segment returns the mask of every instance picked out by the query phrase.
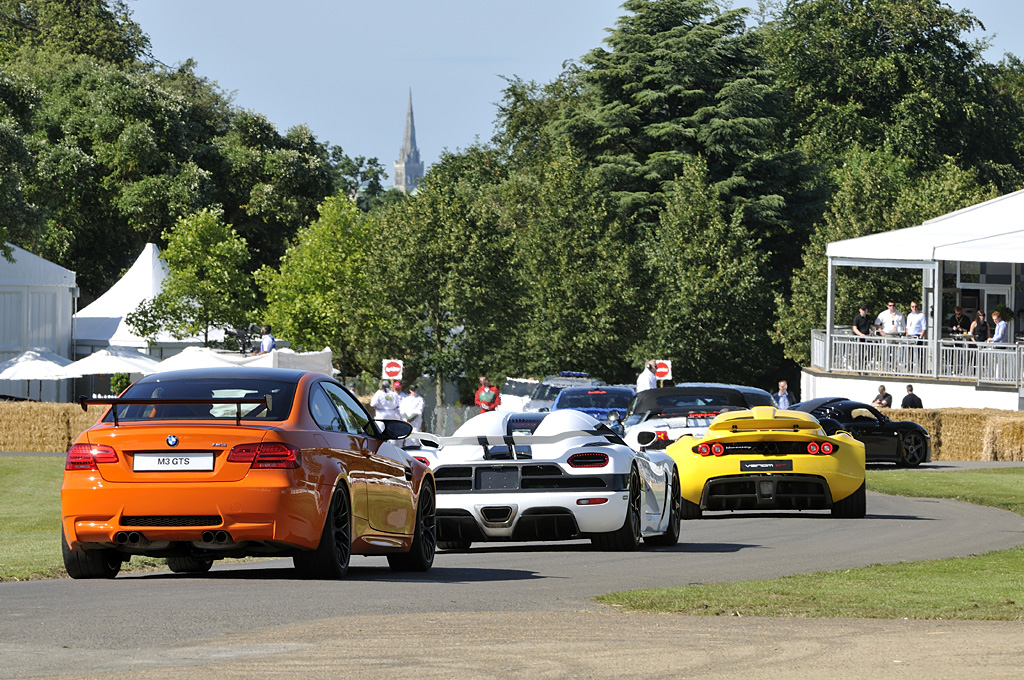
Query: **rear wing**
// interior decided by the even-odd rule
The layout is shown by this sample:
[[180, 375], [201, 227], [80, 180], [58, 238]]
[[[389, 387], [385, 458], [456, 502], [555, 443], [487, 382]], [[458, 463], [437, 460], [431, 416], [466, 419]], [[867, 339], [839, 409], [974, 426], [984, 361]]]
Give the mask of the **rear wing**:
[[709, 425], [709, 430], [719, 432], [739, 432], [764, 430], [797, 432], [803, 430], [816, 430], [821, 429], [821, 425], [815, 420], [809, 420], [794, 418], [769, 418], [739, 417], [741, 418], [717, 419]]
[[112, 413], [114, 426], [119, 427], [117, 406], [128, 405], [202, 405], [228, 404], [236, 406], [236, 426], [241, 424], [241, 408], [243, 404], [264, 404], [269, 411], [272, 407], [272, 396], [268, 394], [263, 398], [217, 398], [195, 399], [137, 398], [88, 398], [84, 396], [79, 397], [78, 402], [85, 412], [89, 405], [108, 405], [113, 407], [110, 412]]
[[414, 437], [426, 446], [435, 447], [464, 445], [469, 446], [481, 446], [485, 449], [489, 446], [531, 446], [557, 443], [569, 439], [581, 437], [602, 437], [611, 443], [626, 445], [620, 436], [606, 426], [601, 425], [591, 430], [571, 430], [549, 435], [527, 435], [523, 434], [507, 435], [488, 435], [451, 437], [441, 437], [428, 433], [415, 433]]

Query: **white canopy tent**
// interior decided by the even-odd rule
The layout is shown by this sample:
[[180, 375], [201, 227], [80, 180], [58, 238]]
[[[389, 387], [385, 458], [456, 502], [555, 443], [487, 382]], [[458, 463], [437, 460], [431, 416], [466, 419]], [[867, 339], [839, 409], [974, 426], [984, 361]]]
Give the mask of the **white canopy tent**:
[[[826, 252], [828, 263], [826, 347], [831, 348], [835, 321], [835, 280], [837, 267], [846, 266], [915, 269], [922, 270], [921, 298], [929, 329], [941, 330], [946, 315], [943, 309], [943, 275], [945, 262], [994, 263], [1010, 263], [1011, 276], [1006, 288], [1006, 304], [1014, 310], [1015, 287], [1013, 281], [1016, 265], [1024, 262], [1024, 189], [932, 219], [918, 226], [829, 243]], [[925, 336], [935, 365], [933, 374], [938, 375], [939, 354], [936, 350], [942, 333], [932, 331]], [[824, 368], [831, 370], [831, 351], [825, 351]]]
[[[155, 244], [147, 244], [140, 255], [126, 273], [112, 287], [90, 304], [74, 315], [74, 341], [77, 349], [76, 354], [87, 354], [98, 348], [112, 346], [146, 348], [150, 345], [146, 339], [134, 333], [126, 321], [127, 315], [136, 310], [143, 301], [151, 300], [162, 291], [163, 283], [168, 273], [166, 265], [159, 257], [160, 252]], [[154, 346], [173, 346], [175, 352], [183, 345], [193, 345], [202, 341], [198, 338], [191, 338], [180, 341], [162, 330], [157, 336]], [[211, 329], [210, 339], [220, 341], [224, 340], [224, 331], [219, 329]]]

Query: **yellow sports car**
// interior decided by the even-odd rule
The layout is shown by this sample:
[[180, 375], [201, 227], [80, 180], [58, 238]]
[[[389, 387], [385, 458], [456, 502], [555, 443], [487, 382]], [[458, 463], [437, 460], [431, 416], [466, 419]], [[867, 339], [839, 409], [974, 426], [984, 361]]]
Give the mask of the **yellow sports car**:
[[865, 516], [865, 446], [843, 431], [827, 436], [817, 420], [808, 413], [776, 409], [770, 406], [757, 406], [747, 410], [723, 412], [713, 419], [702, 439], [684, 435], [668, 447], [667, 452], [677, 463], [681, 485], [682, 519], [700, 519], [703, 511], [748, 510], [830, 510], [835, 518], [861, 518]]

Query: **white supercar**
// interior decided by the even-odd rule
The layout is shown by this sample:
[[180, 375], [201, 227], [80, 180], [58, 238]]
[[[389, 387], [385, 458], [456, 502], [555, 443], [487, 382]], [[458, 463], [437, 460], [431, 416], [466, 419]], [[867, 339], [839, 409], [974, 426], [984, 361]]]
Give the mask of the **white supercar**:
[[417, 435], [424, 447], [416, 455], [432, 467], [437, 488], [437, 544], [444, 549], [465, 549], [477, 541], [550, 541], [589, 538], [599, 550], [636, 550], [641, 542], [668, 547], [678, 542], [680, 509], [679, 483], [674, 461], [662, 451], [633, 451], [612, 431], [587, 414], [572, 410], [544, 413], [485, 413], [468, 420], [450, 437]]

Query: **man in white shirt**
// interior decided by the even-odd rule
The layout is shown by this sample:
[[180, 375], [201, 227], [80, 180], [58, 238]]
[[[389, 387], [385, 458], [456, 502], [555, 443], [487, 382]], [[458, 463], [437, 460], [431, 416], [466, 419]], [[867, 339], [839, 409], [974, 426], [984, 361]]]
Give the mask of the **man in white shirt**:
[[924, 312], [919, 310], [918, 302], [911, 302], [910, 306], [911, 310], [906, 319], [906, 335], [909, 337], [923, 338], [927, 328], [927, 324]]
[[636, 392], [639, 393], [645, 390], [657, 388], [657, 378], [655, 374], [655, 360], [649, 360], [646, 364], [644, 369], [638, 377], [636, 384]]
[[992, 319], [995, 325], [993, 336], [987, 341], [1003, 343], [1007, 341], [1007, 331], [1008, 325], [1006, 321], [1002, 319], [1000, 311], [992, 311]]
[[894, 301], [889, 301], [886, 310], [881, 312], [876, 318], [874, 325], [877, 327], [879, 335], [886, 336], [892, 336], [905, 334], [906, 326], [903, 315], [896, 309], [896, 305]]
[[397, 394], [391, 390], [391, 385], [387, 380], [383, 380], [380, 385], [380, 389], [375, 393], [371, 399], [370, 406], [375, 409], [375, 418], [379, 420], [401, 419], [399, 412], [399, 398]]

